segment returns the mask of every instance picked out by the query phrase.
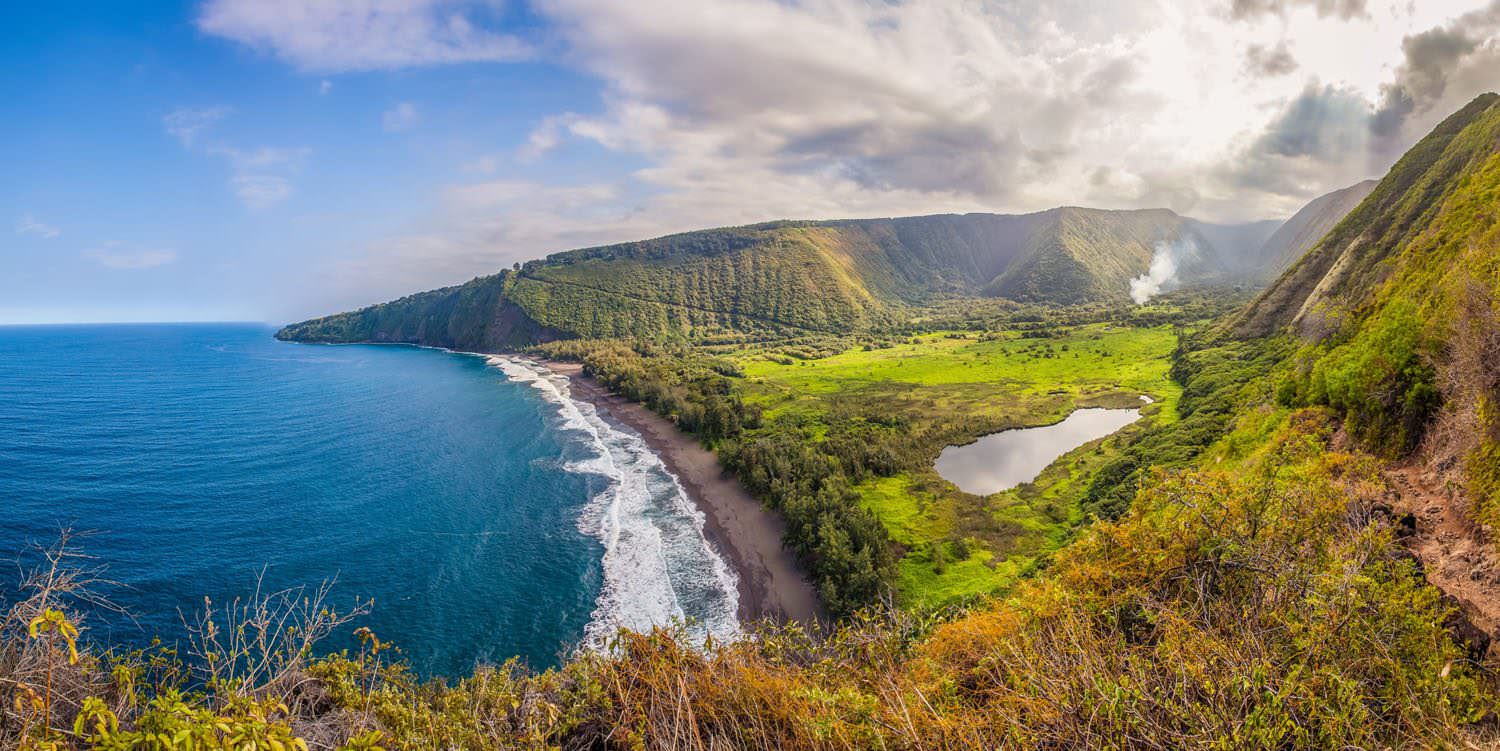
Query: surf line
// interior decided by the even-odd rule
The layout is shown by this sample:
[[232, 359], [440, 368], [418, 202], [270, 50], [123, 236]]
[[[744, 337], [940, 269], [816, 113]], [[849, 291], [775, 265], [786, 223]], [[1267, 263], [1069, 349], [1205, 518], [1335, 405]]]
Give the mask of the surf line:
[[563, 463], [566, 471], [602, 476], [606, 487], [594, 493], [579, 515], [578, 529], [603, 544], [603, 584], [583, 640], [591, 648], [601, 648], [622, 628], [641, 631], [680, 622], [693, 642], [710, 636], [719, 641], [739, 635], [737, 575], [704, 535], [705, 517], [679, 482], [641, 436], [605, 421], [594, 404], [572, 397], [568, 378], [530, 360], [511, 356], [479, 355], [513, 382], [529, 385], [555, 409], [559, 429], [580, 437], [587, 456]]

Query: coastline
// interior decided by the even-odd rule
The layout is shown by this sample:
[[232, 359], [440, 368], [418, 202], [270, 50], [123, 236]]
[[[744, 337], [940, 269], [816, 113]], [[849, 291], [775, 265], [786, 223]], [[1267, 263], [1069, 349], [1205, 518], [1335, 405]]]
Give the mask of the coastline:
[[793, 621], [810, 626], [827, 620], [813, 586], [801, 569], [794, 554], [783, 547], [784, 523], [723, 471], [716, 456], [668, 420], [641, 405], [614, 394], [582, 371], [582, 364], [538, 359], [537, 363], [569, 379], [572, 395], [593, 405], [602, 414], [637, 431], [667, 467], [705, 517], [704, 533], [738, 576], [739, 620], [746, 625], [762, 620]]

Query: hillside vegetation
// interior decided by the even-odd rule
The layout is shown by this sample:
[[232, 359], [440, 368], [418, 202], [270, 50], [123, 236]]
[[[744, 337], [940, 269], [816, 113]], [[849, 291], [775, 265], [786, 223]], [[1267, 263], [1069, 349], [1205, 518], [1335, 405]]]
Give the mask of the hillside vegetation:
[[289, 340], [328, 342], [401, 342], [462, 348], [510, 348], [560, 338], [639, 338], [700, 342], [729, 337], [752, 338], [886, 330], [908, 317], [910, 310], [959, 296], [991, 296], [1019, 302], [1051, 304], [1118, 303], [1128, 301], [1129, 280], [1147, 271], [1156, 243], [1189, 240], [1200, 252], [1187, 259], [1179, 279], [1185, 283], [1223, 282], [1231, 277], [1219, 256], [1239, 252], [1240, 234], [1220, 232], [1225, 248], [1215, 248], [1194, 223], [1166, 210], [1122, 211], [1064, 208], [1023, 216], [979, 214], [819, 222], [784, 222], [692, 232], [645, 241], [564, 252], [462, 285], [286, 327], [278, 336]]
[[1490, 526], [1500, 520], [1500, 306], [1500, 106], [1500, 95], [1482, 96], [1448, 119], [1401, 159], [1365, 202], [1237, 320], [1236, 331], [1254, 334], [1279, 325], [1296, 330], [1303, 344], [1295, 359], [1295, 377], [1283, 386], [1283, 403], [1329, 405], [1346, 417], [1349, 430], [1372, 450], [1391, 457], [1405, 456], [1421, 445], [1428, 460], [1468, 488], [1473, 520]]

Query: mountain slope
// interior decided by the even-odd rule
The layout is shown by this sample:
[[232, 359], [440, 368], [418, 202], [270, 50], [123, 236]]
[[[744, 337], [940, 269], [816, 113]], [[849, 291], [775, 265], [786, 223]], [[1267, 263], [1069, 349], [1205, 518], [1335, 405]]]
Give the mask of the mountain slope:
[[280, 336], [305, 341], [396, 341], [442, 346], [502, 348], [551, 339], [633, 337], [698, 339], [727, 334], [865, 331], [896, 319], [902, 309], [952, 295], [989, 295], [1025, 302], [1056, 304], [1127, 300], [1130, 279], [1146, 272], [1157, 243], [1187, 241], [1188, 246], [1206, 250], [1189, 256], [1178, 273], [1182, 283], [1224, 279], [1230, 274], [1194, 223], [1166, 210], [1108, 211], [1068, 207], [1026, 215], [975, 214], [813, 222], [783, 222], [691, 232], [642, 241], [558, 253], [515, 270], [356, 311], [288, 326]]
[[1367, 198], [1236, 320], [1234, 331], [1251, 337], [1289, 329], [1304, 343], [1288, 382], [1280, 388], [1284, 401], [1326, 405], [1341, 411], [1351, 434], [1390, 457], [1406, 455], [1420, 445], [1435, 467], [1468, 490], [1471, 518], [1486, 525], [1500, 521], [1500, 294], [1500, 96], [1487, 93], [1447, 119], [1403, 157]]
[[419, 344], [468, 351], [496, 352], [560, 338], [561, 334], [537, 322], [508, 297], [505, 290], [509, 275], [507, 271], [499, 275], [475, 279], [465, 284], [416, 294], [358, 310], [310, 320], [288, 326], [277, 332], [277, 338], [296, 341], [336, 343], [362, 342]]
[[[1025, 302], [1073, 304], [1099, 300], [1120, 301], [1127, 297], [1130, 279], [1147, 272], [1157, 243], [1188, 241], [1194, 246], [1208, 248], [1208, 241], [1197, 232], [1192, 222], [1164, 209], [1117, 212], [1071, 207], [1048, 211], [1044, 231], [1034, 234], [1032, 250], [983, 287], [984, 294]], [[1188, 282], [1222, 278], [1228, 272], [1218, 262], [1216, 254], [1206, 252], [1196, 254], [1180, 273], [1180, 281]]]
[[1349, 187], [1326, 194], [1311, 201], [1283, 224], [1267, 239], [1257, 254], [1262, 261], [1258, 270], [1270, 279], [1274, 279], [1295, 263], [1372, 192], [1379, 181], [1368, 180]]
[[1357, 310], [1367, 303], [1394, 269], [1388, 259], [1396, 257], [1434, 223], [1445, 201], [1455, 193], [1474, 166], [1494, 153], [1492, 128], [1497, 95], [1488, 94], [1478, 98], [1447, 119], [1403, 156], [1366, 198], [1256, 300], [1234, 325], [1237, 333], [1244, 336], [1262, 336], [1291, 325], [1303, 334], [1317, 339], [1337, 329], [1341, 315]]

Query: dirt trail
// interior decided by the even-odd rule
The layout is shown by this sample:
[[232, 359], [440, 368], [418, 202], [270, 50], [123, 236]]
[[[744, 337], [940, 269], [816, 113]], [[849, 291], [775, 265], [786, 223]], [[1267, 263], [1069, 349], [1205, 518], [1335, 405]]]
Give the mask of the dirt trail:
[[[1415, 522], [1415, 530], [1404, 541], [1422, 564], [1428, 581], [1456, 601], [1469, 622], [1494, 639], [1500, 639], [1500, 559], [1488, 535], [1469, 521], [1466, 514], [1467, 501], [1461, 491], [1450, 487], [1433, 473], [1409, 463], [1386, 471], [1386, 478], [1398, 495], [1395, 507], [1397, 519]], [[1491, 649], [1493, 654], [1500, 646], [1497, 642]]]

